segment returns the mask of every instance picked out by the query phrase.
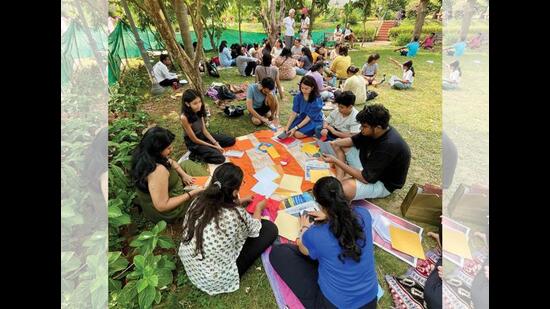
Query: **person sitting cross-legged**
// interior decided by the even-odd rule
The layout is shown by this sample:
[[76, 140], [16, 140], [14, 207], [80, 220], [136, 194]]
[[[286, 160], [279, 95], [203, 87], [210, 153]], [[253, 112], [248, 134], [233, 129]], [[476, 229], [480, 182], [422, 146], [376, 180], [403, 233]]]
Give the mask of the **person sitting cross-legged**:
[[[358, 113], [356, 119], [361, 125], [361, 132], [351, 137], [340, 139], [330, 142], [336, 154], [336, 157], [328, 154], [323, 154], [322, 158], [325, 162], [334, 164], [336, 168], [336, 177], [342, 181], [346, 198], [350, 200], [357, 200], [369, 198], [383, 198], [389, 195], [396, 189], [402, 188], [405, 183], [410, 163], [411, 153], [408, 145], [403, 139], [396, 129], [389, 125], [390, 115], [389, 111], [381, 104], [367, 105], [363, 110]], [[346, 173], [351, 177], [345, 178]]]
[[269, 77], [264, 77], [260, 83], [249, 84], [247, 92], [246, 105], [250, 115], [252, 123], [258, 126], [262, 124], [265, 124], [269, 126], [275, 125], [276, 127], [279, 123], [279, 114], [278, 116], [279, 108], [278, 103], [273, 93], [275, 87], [275, 83], [273, 79]]
[[179, 86], [178, 74], [169, 71], [168, 66], [172, 63], [169, 55], [165, 54], [160, 54], [160, 60], [152, 67], [153, 74], [157, 82], [163, 87], [167, 87], [171, 86], [175, 89], [177, 89], [181, 86]]
[[361, 131], [360, 126], [356, 119], [358, 112], [354, 106], [356, 97], [354, 93], [350, 91], [345, 91], [336, 96], [334, 101], [338, 104], [338, 109], [331, 112], [324, 122], [322, 128], [318, 128], [316, 132], [316, 137], [322, 140], [334, 140], [338, 138], [344, 138], [353, 136]]

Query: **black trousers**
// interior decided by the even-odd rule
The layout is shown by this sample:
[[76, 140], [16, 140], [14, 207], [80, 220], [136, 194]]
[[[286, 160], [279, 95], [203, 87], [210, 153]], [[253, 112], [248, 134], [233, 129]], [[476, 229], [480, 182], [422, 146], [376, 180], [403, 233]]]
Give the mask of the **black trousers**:
[[[328, 309], [338, 308], [330, 302], [323, 294], [318, 284], [318, 262], [311, 259], [301, 253], [296, 245], [283, 244], [273, 246], [270, 255], [270, 261], [273, 267], [301, 302], [305, 308]], [[377, 297], [359, 309], [376, 309], [377, 303]]]
[[237, 265], [240, 277], [244, 276], [243, 275], [269, 246], [274, 242], [278, 234], [278, 230], [276, 225], [272, 222], [268, 220], [263, 219], [261, 220], [262, 226], [259, 236], [256, 238], [248, 238], [245, 242], [241, 251], [237, 259]]
[[174, 82], [180, 83], [178, 82], [180, 81], [176, 78], [177, 79], [166, 79], [160, 82], [159, 84], [164, 87], [172, 86]]
[[442, 258], [440, 258], [436, 265], [434, 269], [430, 274], [426, 281], [424, 289], [424, 299], [427, 305], [427, 309], [442, 309], [442, 280], [439, 276], [437, 267], [442, 265]]
[[[191, 151], [190, 159], [211, 164], [221, 164], [225, 162], [225, 158], [223, 154], [218, 150], [214, 148], [207, 146], [202, 145], [198, 145], [194, 143], [186, 136], [184, 138], [187, 148]], [[220, 134], [211, 133], [212, 137], [219, 143], [221, 147], [229, 147], [234, 145], [236, 141], [234, 137], [227, 136]], [[210, 143], [207, 137], [201, 132], [196, 137], [206, 142]]]
[[248, 62], [248, 63], [245, 69], [245, 76], [249, 76], [255, 73], [255, 69], [257, 65], [257, 63], [255, 62]]

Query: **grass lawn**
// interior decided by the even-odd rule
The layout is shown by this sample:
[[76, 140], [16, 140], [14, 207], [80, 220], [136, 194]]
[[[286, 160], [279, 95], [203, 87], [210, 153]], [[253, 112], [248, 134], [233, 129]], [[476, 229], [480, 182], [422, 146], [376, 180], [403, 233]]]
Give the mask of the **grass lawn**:
[[[427, 182], [437, 184], [441, 183], [441, 135], [442, 127], [441, 54], [421, 51], [413, 60], [416, 74], [413, 88], [405, 91], [392, 90], [387, 83], [373, 89], [380, 95], [370, 103], [382, 103], [389, 109], [392, 116], [391, 123], [409, 144], [412, 154], [411, 165], [404, 188], [395, 192], [389, 198], [373, 200], [374, 203], [395, 214], [400, 215], [400, 205], [412, 183], [423, 184]], [[158, 308], [276, 308], [276, 302], [263, 268], [258, 270], [262, 263], [258, 260], [241, 281], [241, 288], [234, 293], [215, 296], [211, 297], [195, 288], [188, 280], [184, 280], [184, 284], [169, 294]], [[186, 150], [182, 140], [183, 131], [179, 122], [179, 115], [181, 107], [181, 98], [172, 99], [170, 93], [156, 98], [146, 96], [141, 107], [151, 115], [155, 124], [168, 128], [176, 134], [173, 158], [179, 158]], [[221, 110], [216, 107], [209, 97], [206, 101], [212, 112], [210, 127], [211, 132], [218, 132], [235, 136], [241, 136], [259, 129], [251, 124], [247, 115], [237, 119], [227, 119]], [[401, 275], [406, 271], [408, 265], [375, 246], [376, 267], [380, 284], [385, 288], [385, 294], [380, 303], [380, 308], [391, 308], [392, 301], [383, 277], [387, 274]], [[387, 74], [387, 79], [392, 75], [401, 76], [401, 70], [389, 62], [389, 56], [404, 62], [406, 58], [397, 55], [389, 46], [385, 47], [379, 46], [375, 49], [363, 49], [350, 52], [354, 66], [362, 66], [370, 53], [377, 52], [381, 55], [380, 72]], [[207, 86], [213, 81], [228, 83], [254, 82], [254, 77], [240, 77], [235, 68], [220, 71], [221, 78], [217, 79], [205, 76], [204, 81]], [[297, 89], [298, 77], [293, 80], [283, 82], [287, 98], [282, 102], [281, 123], [285, 125], [292, 103], [288, 90]], [[434, 226], [419, 224], [425, 228], [423, 245], [427, 250], [436, 244], [425, 236], [427, 232], [437, 230]], [[173, 226], [171, 230], [177, 244], [181, 233], [179, 226]], [[181, 263], [178, 260], [178, 276], [185, 276]], [[425, 62], [431, 60], [432, 64]]]

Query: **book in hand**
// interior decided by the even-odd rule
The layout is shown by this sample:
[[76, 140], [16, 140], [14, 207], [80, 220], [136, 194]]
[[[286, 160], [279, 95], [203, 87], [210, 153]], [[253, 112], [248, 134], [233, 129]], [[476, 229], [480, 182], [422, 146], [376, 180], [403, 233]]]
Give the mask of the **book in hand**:
[[326, 154], [336, 156], [336, 154], [330, 143], [330, 142], [326, 141], [328, 142], [320, 141], [319, 139], [318, 143], [320, 150], [320, 151], [322, 154]]

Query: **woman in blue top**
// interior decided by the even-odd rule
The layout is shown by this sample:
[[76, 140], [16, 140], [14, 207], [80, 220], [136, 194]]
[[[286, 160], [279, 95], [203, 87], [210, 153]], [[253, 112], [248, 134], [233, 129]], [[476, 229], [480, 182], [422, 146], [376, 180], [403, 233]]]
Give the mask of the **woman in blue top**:
[[301, 80], [299, 84], [300, 93], [295, 96], [293, 100], [293, 105], [292, 112], [289, 118], [285, 131], [288, 135], [297, 138], [304, 138], [308, 136], [313, 136], [317, 127], [321, 127], [323, 123], [323, 117], [322, 110], [323, 104], [316, 81], [312, 76], [304, 76]]
[[[378, 283], [375, 269], [373, 248], [372, 219], [367, 209], [362, 207], [351, 207], [346, 201], [340, 181], [333, 177], [323, 177], [317, 181], [313, 189], [313, 195], [322, 210], [300, 217], [301, 235], [296, 241], [297, 245], [285, 244], [273, 246], [270, 255], [270, 261], [273, 267], [306, 308], [343, 308], [350, 309], [363, 308], [367, 309], [376, 308], [377, 302]], [[311, 224], [308, 216], [314, 217], [315, 223]]]
[[227, 41], [223, 40], [220, 45], [219, 48], [219, 56], [220, 62], [223, 67], [228, 67], [237, 65], [236, 64], [236, 59], [232, 59], [232, 57], [231, 52], [227, 46]]

